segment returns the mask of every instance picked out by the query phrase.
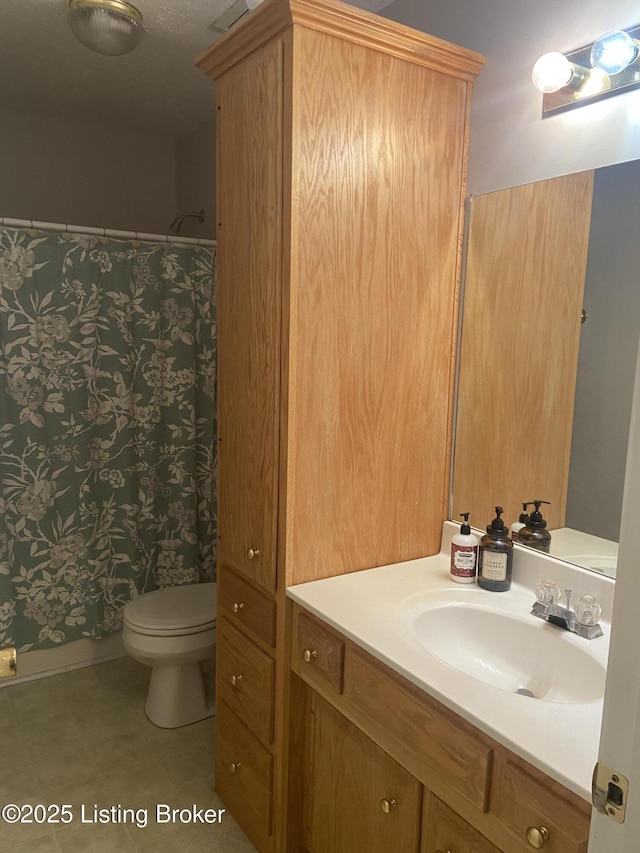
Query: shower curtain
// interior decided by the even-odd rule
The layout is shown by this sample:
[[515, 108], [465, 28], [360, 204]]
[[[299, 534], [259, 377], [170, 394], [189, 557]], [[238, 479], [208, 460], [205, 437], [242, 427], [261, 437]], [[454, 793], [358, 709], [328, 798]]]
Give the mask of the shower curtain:
[[100, 638], [121, 627], [122, 607], [136, 595], [159, 587], [213, 580], [216, 542], [215, 487], [215, 405], [216, 324], [214, 300], [214, 250], [210, 248], [0, 227], [0, 646], [15, 645], [21, 650], [50, 647], [85, 637]]

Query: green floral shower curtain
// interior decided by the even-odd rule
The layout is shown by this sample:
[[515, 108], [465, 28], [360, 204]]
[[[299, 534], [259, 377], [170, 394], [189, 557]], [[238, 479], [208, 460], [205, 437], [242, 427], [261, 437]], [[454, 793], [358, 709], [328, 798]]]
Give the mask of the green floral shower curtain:
[[0, 228], [0, 646], [15, 644], [19, 649], [46, 648], [83, 637], [100, 638], [120, 627], [122, 606], [138, 594], [161, 586], [213, 580], [216, 541], [214, 403], [216, 352], [213, 249], [208, 248]]

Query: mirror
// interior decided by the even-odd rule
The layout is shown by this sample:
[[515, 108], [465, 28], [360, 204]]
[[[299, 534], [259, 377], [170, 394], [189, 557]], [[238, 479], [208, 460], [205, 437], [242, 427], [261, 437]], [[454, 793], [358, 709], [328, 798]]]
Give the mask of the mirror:
[[614, 577], [635, 367], [640, 328], [640, 242], [636, 223], [640, 222], [640, 160], [474, 197], [469, 202], [452, 487], [451, 519], [458, 521], [458, 513], [470, 511], [472, 525], [483, 530], [493, 517], [495, 504], [503, 505], [505, 523], [517, 522], [523, 502], [541, 498], [551, 503], [543, 508], [552, 535], [550, 554]]

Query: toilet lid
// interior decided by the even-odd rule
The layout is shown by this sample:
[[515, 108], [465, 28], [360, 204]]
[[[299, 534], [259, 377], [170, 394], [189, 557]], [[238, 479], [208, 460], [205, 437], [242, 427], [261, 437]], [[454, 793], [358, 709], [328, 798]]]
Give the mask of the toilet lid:
[[216, 583], [204, 583], [163, 588], [143, 595], [127, 604], [124, 609], [124, 621], [127, 625], [144, 633], [193, 633], [198, 630], [204, 630], [216, 624]]

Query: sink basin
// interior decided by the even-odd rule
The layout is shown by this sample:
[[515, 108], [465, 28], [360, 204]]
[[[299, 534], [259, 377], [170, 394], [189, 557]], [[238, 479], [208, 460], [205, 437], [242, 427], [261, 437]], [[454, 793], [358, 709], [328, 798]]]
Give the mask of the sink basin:
[[599, 641], [578, 638], [533, 616], [522, 617], [472, 603], [442, 603], [437, 601], [420, 608], [413, 618], [412, 629], [417, 640], [426, 651], [448, 665], [477, 680], [511, 693], [517, 693], [547, 702], [583, 704], [601, 699], [604, 693], [606, 668], [589, 652], [588, 644]]

